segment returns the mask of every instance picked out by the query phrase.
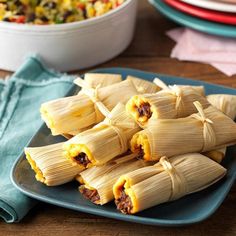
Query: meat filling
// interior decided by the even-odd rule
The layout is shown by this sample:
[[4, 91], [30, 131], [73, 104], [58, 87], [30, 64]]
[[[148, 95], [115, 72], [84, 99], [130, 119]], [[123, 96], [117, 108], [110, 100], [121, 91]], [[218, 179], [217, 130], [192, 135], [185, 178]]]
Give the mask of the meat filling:
[[146, 103], [141, 104], [140, 106], [136, 108], [138, 112], [140, 117], [144, 117], [143, 116], [147, 117], [148, 120], [152, 115], [151, 107], [149, 103], [146, 102]]
[[143, 159], [144, 155], [145, 154], [143, 149], [141, 145], [140, 146], [136, 146], [135, 149], [137, 150], [135, 150], [138, 154], [137, 158], [139, 159]]
[[75, 161], [79, 164], [84, 166], [85, 168], [90, 162], [90, 161], [85, 153], [81, 152], [80, 154], [75, 157], [74, 158]]
[[100, 197], [97, 191], [98, 190], [92, 190], [85, 188], [87, 187], [84, 187], [80, 188], [80, 191], [83, 196], [87, 199], [94, 203], [97, 203], [100, 199]]
[[131, 211], [133, 207], [130, 197], [127, 195], [126, 194], [124, 189], [122, 189], [120, 198], [116, 199], [115, 201], [118, 211], [119, 209], [122, 213], [127, 214], [131, 214]]

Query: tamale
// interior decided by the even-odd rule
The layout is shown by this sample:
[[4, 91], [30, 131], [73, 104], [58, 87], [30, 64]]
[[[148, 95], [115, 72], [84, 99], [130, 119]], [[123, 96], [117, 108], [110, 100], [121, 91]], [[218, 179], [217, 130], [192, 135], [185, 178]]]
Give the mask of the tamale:
[[[88, 87], [93, 88], [95, 89], [97, 86], [104, 87], [117, 83], [122, 81], [122, 76], [119, 74], [114, 74], [96, 73], [86, 73], [84, 76], [84, 80], [86, 83]], [[75, 78], [74, 83], [77, 84], [77, 80]], [[79, 93], [81, 93], [83, 92], [83, 88], [82, 88]], [[78, 85], [80, 86], [79, 83]]]
[[[177, 86], [185, 88], [183, 87], [188, 86], [190, 87], [200, 94], [200, 95], [205, 96], [205, 90], [204, 86], [192, 85], [182, 85], [178, 84]], [[153, 80], [153, 84], [154, 83], [163, 90], [171, 90], [171, 86], [174, 86], [172, 85], [168, 85], [158, 78], [156, 78]]]
[[35, 173], [35, 178], [39, 181], [49, 186], [54, 186], [63, 184], [68, 182], [74, 179], [82, 170], [79, 166], [73, 166], [70, 161], [69, 161], [63, 156], [62, 143], [55, 144], [41, 147], [29, 147], [25, 148], [25, 154], [28, 161], [31, 167]]
[[[232, 119], [234, 120], [236, 116], [236, 97], [235, 95], [223, 94], [213, 94], [207, 96], [208, 101], [215, 107], [217, 108]], [[209, 157], [219, 163], [221, 163], [226, 153], [226, 148], [227, 147], [216, 150], [214, 150], [203, 153], [205, 155]]]
[[107, 113], [105, 120], [92, 128], [92, 129], [83, 132], [75, 136], [71, 139], [64, 143], [63, 147], [64, 151], [64, 155], [75, 165], [80, 165], [84, 167], [90, 167], [94, 165], [101, 165], [109, 161], [115, 157], [124, 153], [128, 150], [129, 146], [129, 142], [131, 138], [134, 134], [140, 130], [139, 126], [135, 122], [125, 111], [125, 105], [118, 103], [112, 111]]
[[165, 89], [161, 91], [154, 94], [141, 94], [133, 96], [126, 104], [126, 109], [140, 125], [142, 127], [147, 127], [149, 122], [150, 118], [159, 119], [168, 119], [181, 118], [190, 115], [195, 112], [195, 107], [192, 103], [196, 100], [200, 102], [204, 108], [208, 107], [210, 104], [205, 97], [201, 96], [197, 91], [190, 86], [179, 86], [175, 85], [173, 86], [169, 86], [170, 89]]
[[199, 112], [185, 118], [173, 119], [164, 119], [150, 120], [149, 125], [145, 130], [141, 131], [134, 135], [131, 141], [131, 150], [136, 153], [139, 153], [146, 160], [159, 160], [163, 155], [168, 157], [191, 152], [205, 152], [231, 145], [236, 143], [236, 125], [232, 120], [217, 109], [212, 106], [210, 106], [204, 110], [199, 102], [193, 102]]
[[158, 86], [154, 83], [137, 77], [132, 76], [128, 75], [130, 76], [127, 76], [126, 80], [129, 80], [133, 82], [138, 92], [143, 93], [141, 94], [148, 93], [155, 93], [161, 90], [162, 88]]
[[[103, 114], [99, 110], [98, 103], [102, 103], [110, 110], [112, 110], [118, 102], [126, 103], [130, 97], [138, 93], [136, 89], [131, 81], [124, 81], [108, 86], [96, 89], [84, 88], [83, 93], [73, 96], [62, 98], [47, 102], [41, 105], [41, 109], [40, 109], [43, 120], [46, 122], [47, 126], [51, 129], [52, 135], [58, 135], [60, 134], [71, 135], [73, 136], [81, 132], [81, 129], [85, 129], [93, 125], [98, 123], [104, 119]], [[86, 84], [81, 80], [77, 79], [77, 83]]]
[[203, 155], [196, 153], [191, 153], [173, 157], [169, 159], [163, 156], [158, 163], [153, 166], [144, 167], [142, 168], [123, 175], [117, 180], [113, 187], [113, 191], [117, 207], [122, 213], [129, 214], [133, 214], [159, 204], [178, 199], [184, 196], [204, 189], [215, 183], [225, 176], [226, 172], [225, 168]]
[[122, 175], [131, 171], [147, 166], [149, 162], [144, 162], [146, 161], [136, 159], [136, 154], [132, 154], [117, 158], [104, 165], [100, 166], [95, 166], [91, 168], [85, 170], [81, 172], [77, 180], [82, 184], [79, 188], [79, 190], [84, 197], [88, 199], [92, 202], [96, 204], [103, 205], [113, 200], [114, 199], [113, 194], [113, 186], [117, 179]]
[[217, 108], [232, 119], [234, 120], [236, 116], [236, 95], [222, 94], [212, 94], [207, 96], [208, 101], [215, 107]]

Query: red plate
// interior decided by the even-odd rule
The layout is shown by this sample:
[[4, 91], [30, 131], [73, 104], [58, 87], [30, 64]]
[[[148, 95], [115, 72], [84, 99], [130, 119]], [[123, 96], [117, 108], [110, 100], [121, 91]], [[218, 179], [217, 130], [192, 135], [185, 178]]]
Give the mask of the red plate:
[[167, 4], [178, 10], [194, 16], [212, 21], [228, 24], [236, 25], [236, 14], [230, 13], [224, 13], [216, 11], [211, 10], [207, 10], [199, 7], [194, 6], [181, 2], [177, 0], [164, 0]]

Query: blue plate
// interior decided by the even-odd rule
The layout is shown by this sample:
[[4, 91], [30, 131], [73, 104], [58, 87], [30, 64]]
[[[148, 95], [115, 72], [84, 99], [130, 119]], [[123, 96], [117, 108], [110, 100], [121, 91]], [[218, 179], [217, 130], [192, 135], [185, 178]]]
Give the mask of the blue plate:
[[177, 10], [169, 6], [161, 0], [149, 0], [150, 3], [159, 11], [164, 15], [170, 19], [184, 26], [186, 26], [206, 33], [223, 36], [228, 37], [236, 37], [236, 27], [234, 26], [230, 26], [218, 23], [214, 23], [209, 21], [207, 21], [188, 15]]
[[[236, 147], [232, 147], [227, 150], [227, 155], [223, 164], [228, 170], [227, 176], [219, 182], [207, 189], [198, 193], [192, 194], [174, 202], [166, 203], [146, 210], [135, 215], [125, 215], [118, 212], [113, 202], [103, 206], [97, 206], [86, 200], [81, 196], [77, 189], [78, 185], [75, 181], [61, 186], [53, 187], [48, 187], [36, 181], [34, 177], [34, 173], [27, 162], [23, 153], [16, 162], [12, 170], [12, 182], [22, 192], [31, 197], [48, 203], [75, 210], [103, 216], [120, 220], [152, 225], [173, 226], [187, 225], [203, 221], [214, 213], [223, 201], [234, 182], [236, 175], [236, 157]], [[231, 88], [224, 87], [193, 80], [164, 75], [155, 74], [136, 70], [120, 68], [109, 68], [107, 69], [100, 69], [92, 72], [109, 73], [115, 73], [122, 74], [123, 78], [129, 75], [140, 77], [146, 80], [152, 81], [154, 77], [158, 77], [168, 84], [177, 84], [204, 85], [207, 94], [216, 93], [236, 94], [236, 90]], [[30, 141], [29, 146], [41, 146], [63, 141], [64, 137], [52, 137], [49, 130], [44, 124]], [[70, 91], [71, 95], [75, 91]]]

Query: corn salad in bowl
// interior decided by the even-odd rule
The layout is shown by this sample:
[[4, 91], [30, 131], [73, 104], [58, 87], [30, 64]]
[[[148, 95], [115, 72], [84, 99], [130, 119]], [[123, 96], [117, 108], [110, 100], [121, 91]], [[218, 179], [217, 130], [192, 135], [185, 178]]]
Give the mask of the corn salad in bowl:
[[56, 24], [75, 22], [103, 15], [109, 11], [116, 8], [125, 2], [127, 0], [0, 0], [0, 21], [12, 22], [17, 23], [24, 23], [41, 25]]

